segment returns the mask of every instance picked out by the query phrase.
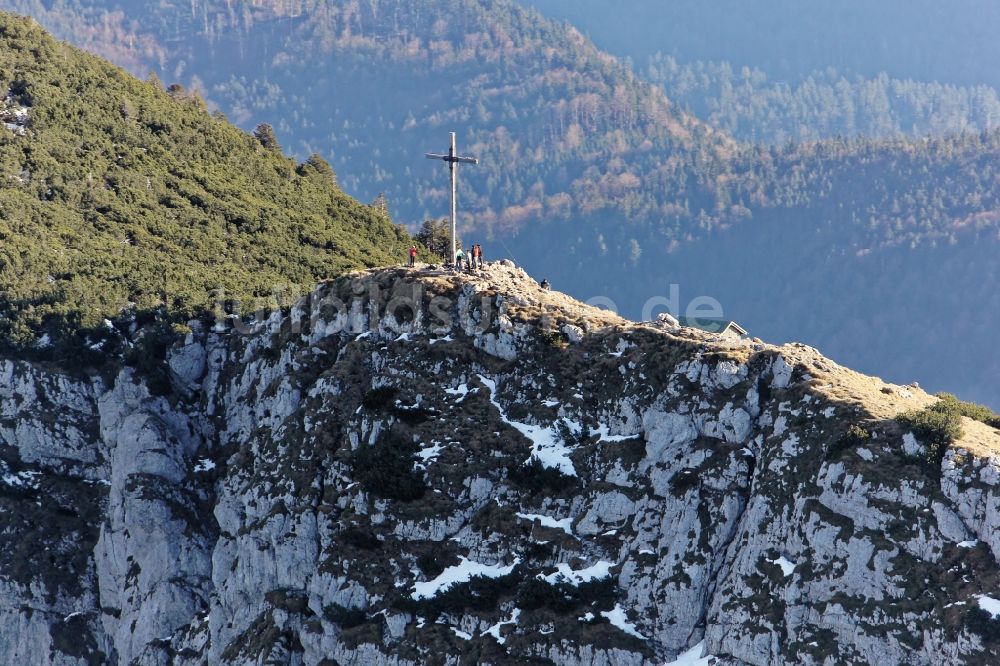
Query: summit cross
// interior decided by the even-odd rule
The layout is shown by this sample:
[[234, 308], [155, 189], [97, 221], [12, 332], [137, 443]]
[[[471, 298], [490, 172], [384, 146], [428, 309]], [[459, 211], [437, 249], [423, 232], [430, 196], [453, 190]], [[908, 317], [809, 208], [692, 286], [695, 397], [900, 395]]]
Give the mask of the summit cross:
[[449, 153], [445, 154], [426, 153], [426, 158], [436, 160], [442, 160], [448, 163], [450, 173], [451, 195], [451, 260], [453, 267], [456, 263], [457, 235], [457, 198], [456, 194], [457, 168], [458, 163], [479, 164], [479, 159], [472, 157], [457, 156], [456, 139], [456, 132], [450, 132], [451, 142]]

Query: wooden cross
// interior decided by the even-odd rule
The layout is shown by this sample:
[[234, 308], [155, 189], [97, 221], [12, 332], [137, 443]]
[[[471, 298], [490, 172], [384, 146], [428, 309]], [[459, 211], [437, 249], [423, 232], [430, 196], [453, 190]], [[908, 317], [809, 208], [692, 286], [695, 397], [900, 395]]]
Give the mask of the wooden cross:
[[457, 236], [457, 206], [456, 193], [457, 167], [458, 163], [479, 164], [479, 159], [471, 157], [462, 157], [457, 155], [456, 142], [456, 132], [450, 132], [451, 146], [448, 154], [436, 154], [430, 153], [426, 154], [427, 159], [442, 160], [449, 163], [451, 191], [451, 223], [452, 227], [451, 240], [451, 261], [454, 266], [456, 262]]

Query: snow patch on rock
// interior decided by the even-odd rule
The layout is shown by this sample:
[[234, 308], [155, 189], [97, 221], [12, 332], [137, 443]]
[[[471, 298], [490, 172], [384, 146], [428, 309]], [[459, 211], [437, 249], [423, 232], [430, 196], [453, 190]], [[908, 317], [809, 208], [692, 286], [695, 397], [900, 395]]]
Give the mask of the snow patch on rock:
[[411, 597], [415, 600], [425, 599], [433, 597], [449, 588], [453, 585], [468, 582], [472, 577], [479, 576], [491, 578], [497, 578], [509, 575], [520, 562], [520, 558], [515, 558], [514, 562], [508, 566], [494, 565], [488, 565], [473, 561], [460, 556], [460, 563], [445, 569], [441, 574], [431, 581], [415, 583]]

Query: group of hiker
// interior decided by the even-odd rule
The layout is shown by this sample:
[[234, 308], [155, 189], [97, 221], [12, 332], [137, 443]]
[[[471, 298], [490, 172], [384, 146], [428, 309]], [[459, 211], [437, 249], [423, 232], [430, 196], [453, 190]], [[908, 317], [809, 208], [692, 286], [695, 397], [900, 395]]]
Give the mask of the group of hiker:
[[474, 244], [471, 248], [468, 253], [464, 252], [461, 248], [457, 248], [455, 262], [455, 269], [460, 271], [463, 267], [467, 270], [481, 269], [484, 266], [482, 249], [479, 244]]
[[[474, 244], [467, 254], [459, 247], [456, 252], [455, 261], [453, 266], [455, 270], [474, 270], [483, 268], [484, 263], [482, 247], [478, 244]], [[418, 253], [416, 246], [412, 246], [409, 250], [409, 267], [414, 267], [416, 262], [417, 253]]]

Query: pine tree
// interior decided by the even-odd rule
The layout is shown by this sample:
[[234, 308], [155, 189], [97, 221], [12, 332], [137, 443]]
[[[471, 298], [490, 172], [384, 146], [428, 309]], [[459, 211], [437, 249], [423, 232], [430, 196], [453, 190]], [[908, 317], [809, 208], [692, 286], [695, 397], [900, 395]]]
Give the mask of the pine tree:
[[338, 185], [336, 174], [330, 165], [322, 156], [317, 153], [313, 153], [299, 168], [300, 175], [314, 174], [335, 185]]
[[370, 205], [372, 209], [390, 219], [388, 199], [384, 193], [379, 193]]
[[265, 148], [271, 150], [280, 151], [280, 146], [272, 126], [267, 123], [261, 123], [254, 129], [254, 136], [261, 144]]
[[[428, 220], [424, 221], [415, 237], [418, 241], [426, 247], [433, 253], [441, 257], [446, 257], [450, 255], [451, 247], [451, 232], [450, 223], [447, 218], [436, 220]], [[462, 247], [460, 240], [456, 243], [458, 248]]]

